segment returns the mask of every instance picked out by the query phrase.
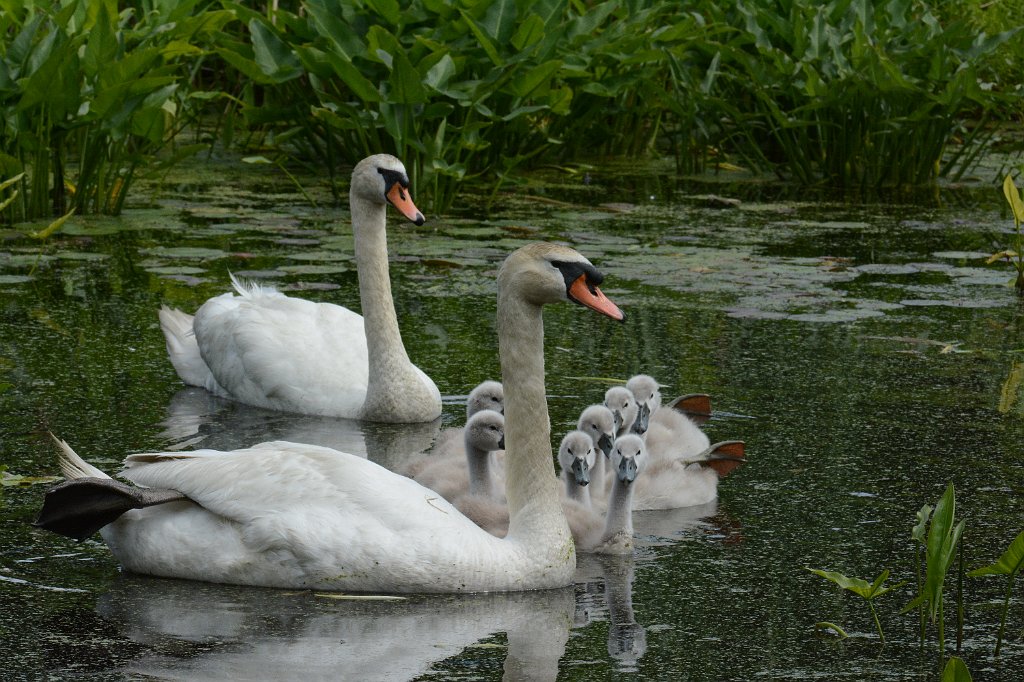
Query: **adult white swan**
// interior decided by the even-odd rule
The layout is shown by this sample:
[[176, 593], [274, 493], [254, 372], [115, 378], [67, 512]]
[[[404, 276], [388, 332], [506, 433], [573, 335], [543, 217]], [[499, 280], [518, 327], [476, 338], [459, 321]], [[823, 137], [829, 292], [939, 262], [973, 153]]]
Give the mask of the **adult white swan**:
[[133, 572], [206, 581], [304, 589], [401, 592], [511, 591], [560, 587], [573, 582], [576, 551], [562, 509], [552, 456], [544, 380], [542, 305], [570, 299], [620, 321], [624, 315], [597, 287], [603, 276], [582, 256], [568, 247], [533, 242], [508, 256], [498, 275], [497, 333], [505, 398], [506, 492], [511, 519], [508, 535], [500, 540], [477, 526], [436, 493], [373, 462], [327, 448], [283, 442], [264, 443], [245, 450], [140, 454], [127, 457], [124, 476], [144, 489], [118, 484], [63, 445], [62, 468], [69, 480], [49, 492], [36, 525], [73, 537], [85, 538], [101, 526], [103, 537], [124, 568]]
[[393, 156], [381, 154], [362, 159], [353, 170], [350, 189], [350, 206], [363, 317], [341, 306], [288, 297], [271, 288], [244, 284], [232, 278], [237, 295], [230, 293], [211, 298], [193, 316], [164, 306], [159, 315], [170, 359], [182, 381], [238, 401], [263, 408], [306, 414], [402, 423], [432, 421], [441, 415], [441, 396], [434, 382], [410, 362], [401, 338], [391, 292], [385, 228], [387, 202], [393, 204], [405, 217], [419, 225], [425, 221], [408, 194], [409, 181], [403, 164]]

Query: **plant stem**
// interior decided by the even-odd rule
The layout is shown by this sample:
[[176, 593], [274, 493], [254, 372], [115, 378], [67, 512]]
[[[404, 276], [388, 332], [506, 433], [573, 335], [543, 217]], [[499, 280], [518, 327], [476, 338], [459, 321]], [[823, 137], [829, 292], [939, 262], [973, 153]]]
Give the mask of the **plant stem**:
[[958, 547], [959, 561], [959, 567], [957, 593], [957, 626], [956, 649], [957, 654], [961, 653], [964, 625], [964, 597], [963, 593], [965, 568], [964, 567], [964, 541], [962, 537]]
[[878, 618], [876, 610], [873, 605], [873, 601], [868, 600], [868, 605], [874, 620], [881, 642], [884, 647], [885, 643], [885, 639], [882, 627]]

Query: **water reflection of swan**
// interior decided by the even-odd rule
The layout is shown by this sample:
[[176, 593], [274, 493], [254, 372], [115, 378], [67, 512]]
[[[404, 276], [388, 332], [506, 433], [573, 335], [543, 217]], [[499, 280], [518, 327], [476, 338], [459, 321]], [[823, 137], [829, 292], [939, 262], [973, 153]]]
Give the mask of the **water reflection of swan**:
[[271, 288], [233, 282], [237, 295], [229, 293], [209, 299], [193, 316], [163, 306], [159, 315], [171, 361], [184, 382], [244, 403], [282, 411], [398, 423], [432, 421], [441, 415], [441, 396], [434, 382], [410, 361], [401, 338], [391, 291], [386, 240], [386, 205], [389, 201], [407, 218], [421, 226], [425, 220], [408, 195], [409, 180], [402, 162], [392, 156], [380, 153], [361, 160], [352, 171], [350, 205], [363, 317], [341, 306], [288, 297]]
[[[612, 659], [616, 660], [621, 671], [634, 673], [647, 647], [645, 628], [636, 621], [632, 601], [632, 588], [634, 577], [634, 558], [629, 555], [591, 555], [581, 555], [577, 573], [578, 598], [575, 617], [577, 626], [587, 623], [606, 619], [608, 623], [607, 650]], [[579, 590], [581, 583], [584, 589]]]
[[496, 633], [507, 632], [506, 679], [555, 680], [568, 636], [573, 610], [572, 588], [534, 592], [434, 597], [416, 595], [400, 601], [338, 600], [306, 592], [293, 592], [125, 576], [97, 601], [97, 611], [135, 642], [153, 647], [151, 651], [128, 664], [125, 674], [169, 680], [235, 679], [242, 680], [409, 680], [430, 671], [431, 666]]
[[177, 392], [170, 400], [160, 435], [168, 441], [167, 450], [199, 448], [231, 450], [273, 440], [284, 440], [328, 447], [365, 458], [369, 455], [372, 460], [390, 469], [404, 464], [429, 449], [440, 429], [440, 421], [405, 424], [393, 424], [284, 413], [250, 406], [215, 396], [200, 388], [186, 388]]

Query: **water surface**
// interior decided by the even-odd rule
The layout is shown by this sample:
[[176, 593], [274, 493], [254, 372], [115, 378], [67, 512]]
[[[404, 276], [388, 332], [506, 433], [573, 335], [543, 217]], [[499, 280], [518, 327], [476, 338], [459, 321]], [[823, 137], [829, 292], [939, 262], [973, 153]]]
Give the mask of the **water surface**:
[[[317, 300], [359, 305], [347, 213], [314, 178], [303, 182], [320, 205], [314, 207], [271, 169], [251, 168], [227, 158], [187, 169], [140, 189], [123, 217], [72, 219], [61, 233], [39, 244], [17, 229], [0, 232], [0, 457], [8, 475], [31, 477], [55, 474], [55, 455], [47, 434], [56, 433], [97, 466], [113, 471], [126, 453], [168, 448], [239, 447], [275, 437], [331, 444], [396, 467], [429, 445], [438, 429], [461, 424], [465, 394], [480, 380], [497, 377], [494, 274], [504, 256], [527, 240], [550, 239], [574, 245], [607, 274], [605, 292], [627, 311], [627, 324], [613, 324], [569, 305], [545, 312], [547, 380], [554, 438], [569, 430], [583, 406], [599, 401], [610, 379], [651, 372], [670, 395], [698, 391], [712, 394], [715, 417], [705, 426], [712, 440], [744, 439], [751, 461], [721, 483], [719, 501], [707, 508], [638, 514], [636, 556], [628, 560], [584, 558], [574, 587], [548, 593], [351, 601], [320, 594], [210, 585], [123, 575], [98, 537], [78, 544], [31, 528], [45, 485], [4, 486], [0, 502], [0, 636], [16, 657], [3, 663], [4, 678], [173, 679], [494, 679], [508, 677], [579, 679], [935, 679], [935, 635], [919, 648], [916, 615], [898, 613], [914, 595], [914, 547], [909, 535], [917, 510], [955, 483], [969, 569], [992, 562], [1024, 526], [1020, 382], [1024, 373], [1020, 307], [1004, 267], [984, 265], [986, 255], [1009, 244], [1010, 219], [1001, 211], [999, 190], [947, 190], [925, 197], [850, 202], [825, 196], [788, 197], [772, 185], [693, 184], [656, 173], [632, 176], [595, 169], [583, 177], [545, 173], [485, 211], [482, 199], [466, 195], [452, 216], [434, 217], [421, 229], [392, 220], [389, 233], [396, 304], [408, 353], [446, 395], [442, 423], [409, 428], [297, 417], [247, 408], [183, 387], [167, 360], [155, 313], [161, 303], [190, 310], [226, 289], [229, 271]], [[977, 679], [1012, 680], [1024, 662], [1020, 598], [1014, 600], [1002, 656], [992, 656], [1003, 582], [992, 578], [965, 581], [966, 623], [962, 654]], [[886, 568], [907, 585], [877, 602], [889, 643], [881, 649], [863, 603], [803, 569], [807, 565], [871, 579]], [[814, 634], [816, 621], [837, 622], [852, 635], [842, 642]], [[709, 194], [740, 198], [740, 207], [722, 208]], [[956, 628], [946, 624], [952, 654]]]

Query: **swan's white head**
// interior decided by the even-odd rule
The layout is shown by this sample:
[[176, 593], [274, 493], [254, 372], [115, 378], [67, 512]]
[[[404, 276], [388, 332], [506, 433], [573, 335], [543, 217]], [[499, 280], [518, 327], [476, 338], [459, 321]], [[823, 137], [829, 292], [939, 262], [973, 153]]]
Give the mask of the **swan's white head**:
[[590, 471], [596, 460], [596, 450], [590, 436], [586, 433], [576, 430], [566, 434], [561, 443], [558, 452], [558, 460], [563, 472], [572, 477], [576, 485], [585, 486], [590, 483]]
[[607, 458], [610, 454], [614, 439], [617, 431], [613, 413], [604, 405], [591, 405], [582, 412], [577, 423], [577, 429], [585, 433], [590, 437], [595, 448]]
[[583, 256], [571, 248], [544, 242], [535, 242], [517, 249], [504, 262], [499, 272], [498, 283], [499, 292], [507, 292], [536, 305], [542, 305], [568, 300], [578, 303], [618, 321], [624, 320], [624, 313], [602, 293], [598, 286], [603, 280], [603, 275]]
[[352, 173], [350, 192], [351, 198], [357, 198], [376, 204], [390, 203], [408, 219], [418, 225], [424, 224], [424, 216], [413, 203], [409, 189], [409, 179], [405, 167], [399, 159], [388, 154], [377, 154], [365, 158], [357, 163]]
[[465, 443], [479, 451], [490, 452], [505, 449], [504, 436], [504, 418], [502, 414], [491, 410], [481, 410], [470, 417], [465, 426], [464, 433]]
[[633, 394], [623, 386], [614, 386], [606, 391], [604, 404], [611, 410], [615, 420], [615, 425], [617, 432], [625, 428], [631, 428], [638, 415], [638, 406]]
[[633, 375], [627, 382], [625, 386], [633, 395], [636, 401], [639, 412], [633, 426], [633, 432], [641, 434], [645, 433], [648, 427], [650, 415], [661, 406], [661, 397], [659, 385], [653, 377], [645, 374]]
[[612, 470], [619, 481], [627, 485], [631, 484], [646, 467], [647, 461], [647, 454], [642, 438], [635, 434], [628, 434], [617, 438], [612, 449], [611, 462]]
[[503, 413], [504, 404], [504, 396], [502, 384], [496, 381], [489, 380], [481, 383], [472, 390], [467, 399], [467, 419], [482, 410], [492, 410], [496, 412]]

